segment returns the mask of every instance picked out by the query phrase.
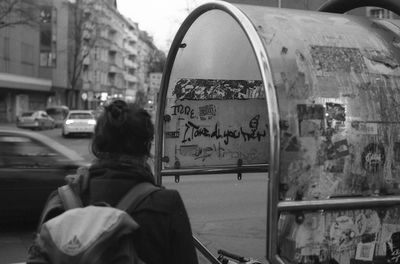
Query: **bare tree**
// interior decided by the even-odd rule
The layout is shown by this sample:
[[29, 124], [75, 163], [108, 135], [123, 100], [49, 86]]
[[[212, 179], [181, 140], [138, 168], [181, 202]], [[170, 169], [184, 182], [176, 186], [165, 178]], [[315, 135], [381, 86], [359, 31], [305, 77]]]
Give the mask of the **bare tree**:
[[149, 73], [154, 72], [163, 72], [164, 68], [164, 65], [166, 61], [166, 56], [164, 52], [160, 50], [156, 49], [150, 54], [149, 53], [147, 64], [148, 62], [149, 68]]
[[79, 93], [82, 87], [82, 72], [84, 68], [85, 61], [93, 51], [98, 41], [101, 27], [98, 19], [99, 15], [95, 13], [97, 9], [93, 8], [97, 1], [80, 0], [76, 0], [75, 3], [71, 3], [72, 23], [70, 33], [70, 40], [72, 40], [69, 47], [70, 60], [69, 69], [69, 82], [71, 90], [70, 94], [68, 97], [68, 105], [72, 108], [76, 108], [78, 105], [79, 97]]
[[34, 24], [38, 23], [39, 19], [39, 10], [38, 6], [35, 2], [35, 0], [0, 0], [0, 29], [13, 26], [24, 24]]
[[144, 108], [146, 106], [147, 102], [147, 97], [146, 93], [142, 90], [138, 90], [136, 94], [135, 104], [139, 106], [140, 107]]

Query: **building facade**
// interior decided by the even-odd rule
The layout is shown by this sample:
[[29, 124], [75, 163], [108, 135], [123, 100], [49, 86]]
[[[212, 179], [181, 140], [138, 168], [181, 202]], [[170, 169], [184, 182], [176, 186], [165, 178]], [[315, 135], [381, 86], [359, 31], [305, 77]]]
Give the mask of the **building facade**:
[[115, 4], [104, 0], [100, 1], [93, 1], [94, 8], [87, 11], [90, 18], [88, 22], [93, 29], [82, 37], [87, 39], [85, 43], [87, 51], [84, 56], [82, 72], [82, 87], [80, 97], [84, 108], [90, 109], [94, 108], [103, 102], [115, 98], [124, 98], [134, 99], [134, 94], [137, 84], [137, 77], [135, 76], [137, 65], [136, 61], [137, 53], [138, 29], [137, 24], [123, 17], [118, 11]]
[[139, 25], [130, 19], [126, 18], [119, 13], [115, 0], [37, 0], [38, 6], [35, 10], [39, 21], [30, 25], [20, 25], [0, 28], [0, 122], [15, 122], [16, 117], [24, 111], [44, 109], [48, 106], [57, 105], [66, 105], [73, 109], [78, 108], [94, 109], [100, 104], [113, 98], [123, 98], [129, 101], [135, 101], [137, 90], [147, 91], [149, 81], [148, 76], [148, 68], [146, 56], [155, 49], [152, 38], [145, 32], [139, 30]]
[[149, 79], [151, 59], [156, 49], [156, 48], [153, 42], [153, 38], [148, 35], [146, 31], [140, 31], [138, 45], [138, 63], [139, 65], [137, 74], [139, 79], [139, 85], [138, 89], [142, 91], [147, 94], [149, 91], [149, 84], [150, 80]]
[[24, 111], [39, 109], [43, 109], [50, 104], [58, 104], [65, 100], [65, 96], [67, 87], [67, 60], [66, 47], [68, 44], [68, 31], [66, 27], [68, 23], [68, 1], [60, 0], [48, 1], [44, 0], [40, 0], [38, 8], [31, 11], [36, 13], [38, 21], [29, 25], [24, 24], [1, 28], [0, 31], [0, 122], [14, 122], [17, 116]]
[[124, 45], [125, 50], [124, 65], [125, 65], [124, 72], [126, 85], [125, 100], [133, 102], [136, 98], [136, 94], [140, 85], [139, 86], [138, 69], [139, 66], [138, 61], [138, 54], [139, 28], [138, 24], [134, 22], [130, 19], [126, 18], [125, 36]]
[[[89, 51], [84, 61], [84, 65], [82, 71], [82, 80], [81, 99], [85, 108], [93, 109], [108, 100], [115, 98], [122, 98], [128, 101], [135, 101], [138, 90], [146, 89], [148, 85], [148, 67], [147, 62], [141, 55], [150, 53], [155, 48], [152, 37], [148, 37], [146, 32], [140, 30], [138, 24], [130, 19], [123, 16], [118, 12], [115, 1], [100, 0], [91, 2], [95, 5], [91, 12], [90, 17], [95, 18], [90, 21], [96, 24], [96, 30], [85, 36], [90, 39], [96, 38], [94, 43], [88, 47]], [[142, 35], [147, 36], [144, 41]]]

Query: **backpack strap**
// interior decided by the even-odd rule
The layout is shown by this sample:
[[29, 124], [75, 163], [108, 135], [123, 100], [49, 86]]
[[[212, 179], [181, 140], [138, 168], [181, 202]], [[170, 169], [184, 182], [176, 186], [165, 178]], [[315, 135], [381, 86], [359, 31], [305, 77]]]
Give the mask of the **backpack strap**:
[[74, 191], [71, 187], [70, 185], [65, 185], [58, 188], [58, 194], [61, 200], [65, 210], [67, 210], [76, 208], [83, 207], [83, 204], [81, 199]]
[[121, 210], [123, 210], [128, 213], [132, 212], [133, 211], [139, 206], [142, 201], [152, 193], [161, 189], [161, 188], [156, 186], [151, 183], [147, 182], [141, 182], [136, 185], [130, 189], [127, 194], [123, 197], [117, 205], [116, 207]]
[[41, 230], [40, 229], [43, 223], [52, 218], [64, 212], [65, 210], [59, 195], [58, 194], [57, 190], [54, 190], [49, 196], [47, 200], [38, 222], [37, 230]]
[[88, 188], [89, 182], [89, 176], [88, 167], [79, 167], [76, 174], [68, 175], [65, 178], [67, 184], [58, 188], [57, 191], [63, 206], [65, 210], [76, 208], [83, 207], [83, 202], [81, 196], [85, 194]]
[[[128, 192], [120, 201], [115, 208], [125, 211], [129, 213], [136, 209], [141, 202], [148, 196], [152, 193], [156, 191], [160, 190], [160, 188], [150, 183], [146, 182], [143, 182], [138, 184], [131, 188]], [[65, 185], [58, 188], [58, 194], [61, 200], [65, 210], [73, 209], [75, 208], [84, 207], [81, 198], [76, 193], [70, 185]]]

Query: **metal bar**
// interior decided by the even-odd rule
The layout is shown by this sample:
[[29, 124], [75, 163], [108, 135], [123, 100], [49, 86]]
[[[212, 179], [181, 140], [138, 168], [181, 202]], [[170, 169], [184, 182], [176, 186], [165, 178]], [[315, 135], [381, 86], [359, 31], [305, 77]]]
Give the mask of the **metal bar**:
[[237, 172], [246, 173], [268, 172], [269, 166], [268, 164], [258, 164], [256, 165], [244, 165], [240, 167], [217, 167], [213, 168], [195, 169], [174, 169], [162, 170], [161, 172], [161, 176], [165, 176], [186, 175], [191, 175], [214, 174], [218, 174], [239, 173]]
[[345, 198], [338, 198], [322, 200], [295, 201], [283, 201], [278, 203], [278, 212], [299, 211], [327, 210], [351, 209], [368, 208], [387, 206], [400, 205], [400, 196], [376, 196], [374, 197], [367, 197]]
[[213, 264], [221, 264], [221, 263], [206, 247], [193, 235], [194, 244], [197, 249]]

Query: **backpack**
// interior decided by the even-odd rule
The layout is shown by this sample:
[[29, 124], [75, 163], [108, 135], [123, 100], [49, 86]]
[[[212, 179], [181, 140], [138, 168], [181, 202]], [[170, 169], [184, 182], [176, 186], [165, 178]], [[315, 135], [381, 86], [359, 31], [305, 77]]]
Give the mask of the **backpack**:
[[138, 258], [133, 243], [134, 231], [138, 229], [139, 225], [133, 220], [129, 214], [149, 195], [160, 188], [150, 183], [144, 182], [136, 185], [124, 196], [115, 208], [105, 204], [97, 205], [90, 205], [83, 208], [81, 199], [70, 185], [64, 185], [58, 189], [58, 196], [61, 201], [65, 211], [59, 215], [44, 222], [40, 227], [36, 242], [42, 253], [51, 264], [118, 264], [134, 264], [145, 263]]

